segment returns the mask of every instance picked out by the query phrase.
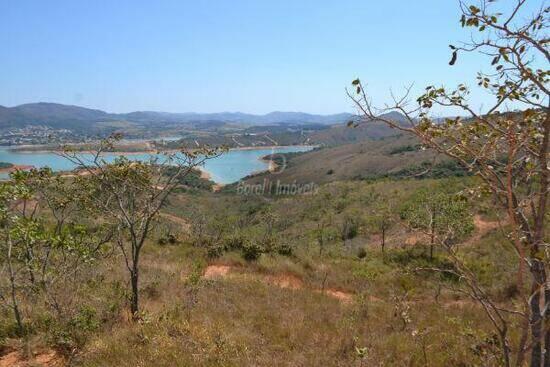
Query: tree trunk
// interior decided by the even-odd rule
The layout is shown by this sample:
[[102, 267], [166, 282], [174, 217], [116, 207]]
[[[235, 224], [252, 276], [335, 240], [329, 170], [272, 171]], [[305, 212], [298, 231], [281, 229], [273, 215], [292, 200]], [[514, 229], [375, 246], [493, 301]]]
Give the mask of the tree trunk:
[[544, 356], [544, 367], [550, 367], [550, 306], [549, 308], [550, 302], [550, 290], [546, 288], [544, 292], [545, 306], [545, 312], [543, 316], [543, 320], [545, 333], [544, 338], [544, 347], [545, 351]]
[[10, 287], [10, 294], [12, 305], [12, 307], [19, 334], [22, 335], [24, 334], [24, 327], [19, 307], [17, 300], [16, 290], [15, 273], [12, 263], [12, 253], [13, 245], [8, 234], [8, 264]]
[[139, 286], [138, 288], [139, 280], [139, 273], [138, 268], [136, 263], [134, 263], [131, 273], [131, 293], [132, 291], [131, 298], [131, 302], [130, 306], [131, 308], [131, 312], [133, 320], [137, 320], [139, 311]]
[[14, 314], [14, 315], [16, 322], [19, 335], [23, 335], [24, 333], [24, 328], [21, 315], [19, 308], [18, 302], [17, 301], [15, 284], [14, 280], [10, 275], [11, 289], [11, 295], [12, 307]]
[[[549, 181], [548, 158], [548, 149], [550, 142], [550, 109], [545, 109], [546, 115], [544, 126], [543, 141], [540, 148], [539, 163], [541, 171], [540, 186], [540, 198], [538, 212], [535, 221], [536, 230], [534, 239], [537, 244], [542, 242], [545, 237], [545, 225], [548, 191]], [[544, 333], [544, 367], [550, 367], [550, 290], [546, 285], [546, 274], [543, 266], [545, 286], [544, 289], [544, 315], [542, 315], [543, 319]]]
[[531, 360], [530, 367], [541, 367], [541, 355], [542, 351], [541, 346], [541, 324], [542, 320], [540, 316], [540, 292], [537, 290], [538, 286], [534, 281], [532, 289], [535, 293], [531, 297], [529, 301], [530, 307], [530, 314], [531, 335], [532, 339]]
[[435, 213], [432, 218], [430, 232], [430, 260], [433, 260], [433, 254], [435, 239]]
[[382, 228], [382, 239], [381, 246], [383, 258], [385, 258], [385, 228]]
[[[531, 340], [532, 346], [530, 367], [541, 367], [543, 358], [542, 357], [543, 351], [542, 347], [543, 335], [543, 318], [541, 312], [540, 302], [543, 296], [546, 292], [544, 291], [546, 279], [544, 264], [540, 261], [536, 259], [532, 259], [531, 271], [533, 278], [531, 289], [531, 296], [529, 300], [530, 312]], [[544, 336], [545, 344], [546, 342], [546, 332]]]

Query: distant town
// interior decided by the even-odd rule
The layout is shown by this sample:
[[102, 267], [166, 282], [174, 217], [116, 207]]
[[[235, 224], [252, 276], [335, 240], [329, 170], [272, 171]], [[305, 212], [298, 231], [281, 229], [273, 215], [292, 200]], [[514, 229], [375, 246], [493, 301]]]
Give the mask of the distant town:
[[87, 142], [91, 140], [89, 136], [79, 134], [72, 130], [61, 128], [58, 129], [43, 125], [32, 125], [19, 128], [12, 128], [0, 130], [0, 146], [23, 145], [37, 145], [53, 143], [70, 143]]

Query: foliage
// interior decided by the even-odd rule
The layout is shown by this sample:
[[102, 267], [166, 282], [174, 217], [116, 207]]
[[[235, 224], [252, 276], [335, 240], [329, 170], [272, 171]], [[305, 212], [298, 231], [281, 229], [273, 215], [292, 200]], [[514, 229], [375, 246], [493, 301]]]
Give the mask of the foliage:
[[[73, 277], [81, 274], [93, 264], [97, 258], [102, 257], [103, 247], [110, 235], [102, 231], [101, 227], [88, 227], [67, 218], [68, 213], [78, 208], [77, 197], [70, 199], [66, 196], [74, 192], [73, 183], [60, 177], [54, 177], [49, 169], [18, 171], [12, 174], [12, 181], [0, 183], [0, 258], [4, 275], [0, 284], [0, 299], [11, 307], [20, 334], [25, 333], [24, 316], [21, 304], [29, 300], [41, 300], [47, 308], [61, 319], [71, 311], [72, 298], [66, 298], [65, 294], [70, 288], [75, 293], [79, 286], [72, 281]], [[49, 214], [54, 220], [47, 220]]]
[[420, 189], [402, 206], [400, 216], [408, 223], [411, 228], [437, 237], [437, 242], [451, 245], [469, 235], [474, 229], [473, 221], [468, 203], [463, 197], [429, 189]]
[[[487, 317], [492, 320], [500, 343], [503, 365], [523, 365], [529, 351], [531, 366], [550, 365], [550, 354], [542, 352], [550, 349], [550, 307], [550, 294], [545, 292], [550, 262], [544, 248], [547, 242], [546, 223], [550, 177], [548, 155], [550, 143], [549, 88], [549, 69], [548, 30], [550, 26], [550, 8], [543, 4], [533, 14], [528, 6], [534, 1], [518, 0], [510, 4], [491, 0], [481, 0], [472, 5], [461, 3], [460, 25], [473, 31], [470, 40], [460, 46], [450, 45], [452, 54], [450, 64], [455, 66], [461, 53], [478, 52], [488, 58], [491, 71], [478, 73], [476, 80], [478, 87], [493, 97], [493, 104], [479, 112], [470, 104], [470, 88], [461, 83], [453, 91], [441, 86], [430, 85], [413, 103], [409, 97], [411, 87], [400, 97], [394, 96], [393, 103], [377, 109], [360, 79], [352, 81], [354, 93], [347, 92], [363, 116], [363, 121], [381, 121], [394, 128], [415, 135], [423, 144], [456, 161], [481, 178], [484, 184], [477, 194], [491, 193], [496, 204], [505, 211], [511, 225], [509, 236], [517, 255], [517, 287], [527, 308], [519, 306], [503, 311], [483, 289], [474, 273], [467, 268], [453, 250], [449, 253], [472, 294], [483, 306]], [[434, 107], [461, 111], [469, 117], [447, 118], [443, 124], [431, 117]], [[385, 117], [389, 112], [398, 112], [405, 116], [405, 123], [399, 124]], [[510, 315], [529, 322], [511, 321]], [[527, 268], [531, 285], [524, 281]], [[511, 112], [510, 105], [523, 111]]]
[[261, 255], [262, 253], [262, 249], [258, 244], [254, 243], [249, 243], [245, 245], [244, 245], [241, 250], [243, 258], [247, 261], [254, 261], [258, 259]]
[[124, 156], [119, 156], [111, 163], [107, 163], [103, 157], [103, 152], [113, 148], [114, 143], [120, 140], [121, 135], [115, 135], [103, 141], [91, 160], [86, 159], [76, 152], [66, 149], [63, 156], [76, 165], [82, 171], [88, 174], [84, 179], [79, 181], [80, 189], [84, 194], [85, 208], [92, 213], [99, 214], [111, 227], [115, 237], [114, 241], [122, 253], [130, 277], [131, 291], [130, 306], [133, 317], [137, 319], [139, 311], [139, 262], [141, 251], [147, 240], [161, 208], [165, 206], [169, 194], [182, 184], [195, 168], [206, 160], [219, 154], [217, 150], [201, 149], [190, 151], [182, 150], [176, 154], [168, 153], [151, 157], [148, 161], [132, 161]]
[[416, 144], [418, 145], [405, 145], [396, 147], [391, 149], [389, 152], [390, 155], [394, 155], [401, 154], [403, 153], [416, 151], [420, 149], [420, 145]]

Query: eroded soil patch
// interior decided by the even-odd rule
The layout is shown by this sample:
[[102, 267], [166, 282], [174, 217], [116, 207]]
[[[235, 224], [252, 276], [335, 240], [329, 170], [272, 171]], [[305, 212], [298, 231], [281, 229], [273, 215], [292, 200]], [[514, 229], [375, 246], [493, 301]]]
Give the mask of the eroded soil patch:
[[6, 354], [0, 357], [0, 367], [60, 367], [64, 366], [64, 359], [56, 352], [52, 350], [35, 354], [30, 358], [28, 359], [21, 353], [18, 351], [13, 351]]
[[[246, 274], [251, 275], [267, 284], [281, 288], [295, 290], [306, 289], [303, 281], [298, 276], [291, 274], [285, 274], [265, 275], [256, 273]], [[228, 278], [239, 273], [234, 271], [233, 271], [235, 267], [228, 265], [209, 265], [204, 272], [203, 277], [210, 280], [217, 279]], [[312, 289], [312, 291], [322, 293], [330, 297], [337, 299], [343, 303], [352, 303], [354, 294], [334, 289]]]

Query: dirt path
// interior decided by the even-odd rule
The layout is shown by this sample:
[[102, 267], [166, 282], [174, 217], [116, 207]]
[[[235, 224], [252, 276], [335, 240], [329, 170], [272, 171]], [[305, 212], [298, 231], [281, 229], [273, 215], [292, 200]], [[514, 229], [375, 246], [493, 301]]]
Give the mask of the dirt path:
[[[250, 275], [267, 284], [284, 289], [296, 290], [307, 289], [301, 279], [295, 275], [291, 274], [284, 274], [266, 275], [255, 273], [245, 273], [233, 271], [237, 268], [227, 265], [208, 265], [204, 272], [203, 278], [213, 280], [235, 277], [238, 273], [243, 274]], [[354, 294], [335, 289], [327, 288], [329, 289], [310, 289], [311, 291], [324, 294], [327, 296], [337, 299], [345, 304], [352, 303]]]
[[191, 226], [187, 220], [181, 217], [170, 214], [168, 213], [162, 212], [161, 211], [160, 216], [182, 226], [185, 231], [189, 231], [191, 227]]
[[487, 221], [482, 219], [480, 215], [474, 215], [474, 221], [475, 231], [472, 237], [471, 237], [462, 244], [474, 244], [481, 240], [486, 234], [500, 227], [498, 221]]
[[36, 354], [30, 359], [25, 359], [23, 355], [19, 351], [14, 351], [6, 354], [0, 357], [0, 367], [60, 367], [64, 365], [63, 358], [56, 352], [52, 350]]
[[230, 266], [222, 265], [212, 265], [207, 267], [203, 275], [204, 278], [210, 280], [224, 277], [228, 275], [231, 269], [231, 267]]
[[482, 219], [480, 215], [475, 215], [474, 218], [474, 224], [478, 232], [482, 235], [486, 234], [486, 233], [499, 227], [499, 222], [497, 221], [487, 221], [483, 219]]
[[[488, 233], [500, 227], [498, 221], [490, 221], [484, 220], [481, 216], [476, 214], [473, 219], [475, 229], [473, 235], [464, 242], [463, 241], [463, 245], [469, 245], [477, 243], [483, 237]], [[429, 239], [428, 235], [424, 233], [418, 233], [414, 232], [409, 234], [405, 240], [405, 244], [410, 245], [415, 245], [419, 243], [427, 243]]]

